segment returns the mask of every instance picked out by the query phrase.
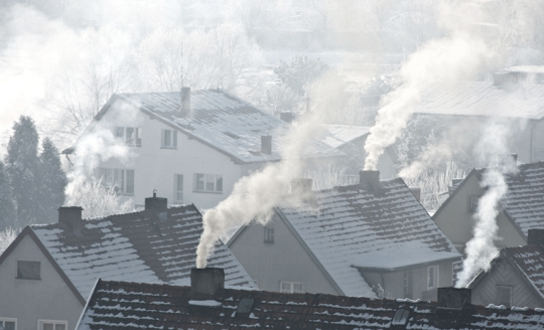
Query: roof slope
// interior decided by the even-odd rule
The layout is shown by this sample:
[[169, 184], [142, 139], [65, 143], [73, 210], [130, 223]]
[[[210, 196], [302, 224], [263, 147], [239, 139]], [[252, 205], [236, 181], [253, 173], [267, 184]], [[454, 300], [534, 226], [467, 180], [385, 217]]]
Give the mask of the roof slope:
[[[169, 208], [167, 220], [160, 220], [152, 211], [143, 211], [106, 217], [98, 219], [84, 220], [81, 234], [76, 234], [64, 224], [58, 223], [42, 226], [35, 225], [31, 228], [83, 297], [88, 296], [97, 278], [155, 283], [166, 283], [180, 285], [189, 283], [190, 270], [195, 264], [196, 249], [202, 229], [202, 216], [193, 204]], [[223, 244], [218, 241], [214, 253], [208, 264], [226, 269], [226, 286], [244, 286], [250, 288], [256, 288], [255, 284], [237, 260]]]
[[[76, 330], [121, 329], [139, 329], [146, 328], [169, 329], [233, 329], [237, 328], [310, 329], [465, 329], [542, 329], [544, 325], [544, 312], [537, 310], [496, 309], [467, 304], [462, 309], [450, 310], [439, 307], [438, 303], [403, 300], [395, 300], [347, 297], [319, 294], [285, 294], [268, 292], [221, 289], [216, 292], [211, 301], [204, 301], [202, 307], [190, 300], [191, 287], [177, 287], [162, 285], [99, 281], [81, 317]], [[243, 298], [253, 300], [245, 314], [237, 309]], [[405, 318], [399, 317], [404, 313]]]
[[[191, 91], [191, 112], [187, 117], [180, 112], [181, 94], [177, 92], [145, 93], [129, 93], [117, 94], [112, 97], [118, 97], [132, 104], [141, 110], [159, 119], [192, 137], [242, 162], [279, 161], [282, 157], [279, 152], [282, 143], [281, 138], [291, 125], [256, 108], [252, 105], [224, 91], [217, 89], [215, 90], [201, 90]], [[309, 140], [301, 155], [283, 155], [289, 157], [317, 158], [322, 157], [341, 157], [346, 155], [342, 152], [337, 150], [318, 140]], [[269, 155], [261, 153], [261, 136], [272, 135], [272, 153]], [[104, 107], [103, 111], [108, 111], [108, 106]], [[101, 118], [103, 113], [96, 117]]]
[[544, 162], [533, 163], [518, 165], [517, 169], [517, 173], [505, 176], [508, 187], [508, 191], [506, 196], [501, 203], [505, 211], [520, 229], [526, 238], [529, 229], [544, 227], [544, 193]]
[[322, 141], [332, 147], [337, 148], [345, 144], [363, 136], [367, 135], [370, 131], [370, 127], [359, 126], [337, 125], [323, 125], [323, 127], [320, 138]]
[[298, 207], [283, 206], [279, 208], [283, 215], [338, 285], [346, 295], [357, 295], [374, 296], [356, 268], [377, 268], [387, 270], [413, 266], [418, 264], [462, 257], [450, 241], [439, 229], [402, 180], [399, 178], [380, 182], [381, 186], [380, 192], [375, 194], [357, 185], [336, 187], [314, 192], [317, 208], [313, 203]]
[[544, 300], [544, 274], [543, 270], [544, 266], [544, 250], [540, 245], [532, 244], [531, 245], [507, 248], [503, 248], [500, 255], [506, 256], [520, 270], [522, 274], [541, 296]]
[[516, 84], [517, 89], [513, 91], [508, 91], [495, 86], [492, 81], [469, 81], [455, 82], [433, 81], [425, 85], [420, 95], [420, 103], [415, 107], [414, 112], [421, 114], [477, 116], [490, 116], [535, 119], [540, 119], [544, 117], [544, 84]]

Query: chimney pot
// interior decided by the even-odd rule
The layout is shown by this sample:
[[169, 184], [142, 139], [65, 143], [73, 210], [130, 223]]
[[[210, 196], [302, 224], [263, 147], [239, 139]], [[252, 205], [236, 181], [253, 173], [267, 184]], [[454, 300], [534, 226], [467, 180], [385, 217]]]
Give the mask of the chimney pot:
[[264, 154], [270, 155], [272, 152], [272, 136], [266, 135], [268, 136], [261, 136], [261, 153]]
[[189, 116], [191, 112], [191, 88], [189, 87], [182, 87], [181, 92], [181, 100], [180, 111], [183, 116]]
[[527, 240], [527, 244], [530, 245], [534, 245], [538, 244], [544, 247], [544, 230], [543, 228], [539, 228], [537, 229], [529, 229], [528, 231]]
[[192, 268], [191, 271], [191, 295], [193, 299], [205, 299], [213, 296], [218, 289], [223, 289], [225, 277], [224, 270], [220, 268]]
[[441, 307], [455, 309], [461, 309], [467, 304], [471, 304], [471, 289], [463, 288], [458, 288], [449, 287], [445, 288], [437, 288], [437, 295], [438, 305]]
[[371, 192], [375, 193], [379, 192], [380, 185], [379, 178], [379, 171], [369, 171], [363, 170], [359, 172], [360, 179], [360, 183], [361, 187], [370, 191]]
[[66, 225], [74, 232], [79, 232], [81, 229], [83, 224], [82, 221], [82, 214], [83, 208], [78, 206], [63, 206], [58, 209], [58, 222]]

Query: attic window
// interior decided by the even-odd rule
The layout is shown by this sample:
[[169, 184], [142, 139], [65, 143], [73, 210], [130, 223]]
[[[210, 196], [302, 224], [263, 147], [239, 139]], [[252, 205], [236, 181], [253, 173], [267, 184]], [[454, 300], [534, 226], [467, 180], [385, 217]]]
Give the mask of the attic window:
[[391, 324], [394, 325], [406, 325], [410, 314], [410, 311], [406, 309], [399, 309], [396, 311]]
[[239, 139], [241, 138], [237, 135], [230, 132], [224, 132], [222, 133], [234, 139]]
[[39, 280], [41, 279], [40, 274], [40, 262], [32, 261], [19, 261], [21, 260], [17, 261], [17, 279], [26, 279]]
[[269, 227], [265, 227], [264, 230], [264, 243], [274, 243], [274, 228]]
[[254, 299], [250, 298], [242, 298], [239, 303], [236, 311], [236, 315], [245, 315], [249, 314], [252, 310], [254, 305]]

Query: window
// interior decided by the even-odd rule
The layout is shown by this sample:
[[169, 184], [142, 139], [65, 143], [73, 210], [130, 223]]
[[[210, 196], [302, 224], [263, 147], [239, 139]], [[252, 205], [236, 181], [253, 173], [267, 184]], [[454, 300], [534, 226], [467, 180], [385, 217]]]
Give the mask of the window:
[[18, 262], [17, 260], [17, 279], [26, 279], [39, 280], [41, 279], [40, 274], [40, 262], [32, 261], [23, 261], [19, 260]]
[[174, 196], [175, 202], [183, 202], [183, 175], [181, 174], [174, 174]]
[[497, 301], [498, 305], [503, 305], [506, 307], [511, 307], [512, 303], [512, 287], [510, 286], [497, 286]]
[[408, 298], [412, 299], [413, 295], [413, 272], [411, 271], [407, 271], [403, 273], [403, 290], [404, 298]]
[[438, 285], [438, 274], [439, 274], [438, 270], [438, 266], [430, 266], [429, 268], [428, 266], [427, 277], [427, 289], [433, 289], [437, 287]]
[[65, 321], [45, 320], [38, 320], [39, 326], [38, 330], [66, 330], [69, 322]]
[[194, 190], [198, 192], [212, 192], [221, 193], [223, 190], [223, 182], [222, 175], [218, 174], [206, 174], [196, 173], [194, 183]]
[[161, 148], [176, 149], [177, 147], [177, 131], [175, 130], [162, 129], [161, 132]]
[[134, 195], [134, 170], [129, 170], [113, 168], [104, 168], [100, 167], [98, 170], [98, 176], [102, 179], [102, 184], [108, 187], [113, 187], [116, 193], [121, 194], [130, 195]]
[[477, 211], [478, 206], [478, 202], [479, 198], [478, 196], [470, 196], [469, 199], [469, 211], [473, 213]]
[[274, 243], [274, 228], [269, 227], [265, 227], [264, 230], [264, 242], [267, 243]]
[[303, 293], [303, 287], [302, 283], [290, 282], [280, 282], [280, 292], [283, 293]]
[[16, 330], [17, 326], [17, 319], [11, 318], [0, 318], [0, 329], [5, 330]]
[[141, 129], [136, 127], [116, 127], [115, 130], [115, 136], [120, 139], [123, 140], [126, 145], [130, 146], [134, 146], [141, 147]]

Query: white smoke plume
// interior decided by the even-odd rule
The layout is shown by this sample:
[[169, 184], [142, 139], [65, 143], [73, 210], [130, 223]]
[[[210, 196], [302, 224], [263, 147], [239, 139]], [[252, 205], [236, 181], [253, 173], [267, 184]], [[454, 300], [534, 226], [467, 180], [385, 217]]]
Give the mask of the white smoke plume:
[[[462, 12], [474, 12], [475, 7], [467, 8], [470, 3], [466, 3], [458, 6], [448, 6], [443, 8], [443, 14], [450, 33], [442, 39], [430, 41], [413, 54], [400, 70], [401, 85], [382, 99], [382, 107], [378, 112], [375, 125], [372, 127], [364, 147], [367, 154], [364, 169], [369, 170], [376, 170], [379, 159], [386, 147], [392, 145], [399, 136], [413, 113], [413, 109], [420, 101], [422, 88], [433, 81], [450, 81], [473, 78], [484, 69], [493, 57], [493, 51], [486, 45], [485, 40], [473, 31], [472, 21], [467, 21], [467, 15], [463, 16]], [[451, 17], [463, 17], [463, 19], [452, 24]], [[478, 20], [480, 16], [476, 15], [473, 19]]]
[[495, 242], [498, 239], [497, 234], [498, 232], [497, 217], [500, 211], [500, 203], [509, 190], [505, 179], [505, 175], [516, 172], [517, 167], [513, 159], [505, 159], [501, 162], [499, 155], [505, 155], [506, 150], [506, 143], [509, 138], [509, 132], [508, 127], [495, 122], [490, 124], [484, 132], [477, 149], [482, 157], [487, 159], [490, 167], [492, 161], [497, 162], [494, 166], [486, 169], [480, 183], [481, 187], [485, 188], [485, 193], [478, 201], [477, 211], [474, 216], [475, 224], [473, 228], [473, 238], [467, 242], [465, 249], [466, 258], [463, 262], [463, 270], [458, 274], [458, 278], [455, 286], [459, 288], [467, 286], [470, 281], [476, 274], [482, 270], [487, 271], [492, 260], [498, 252]]

